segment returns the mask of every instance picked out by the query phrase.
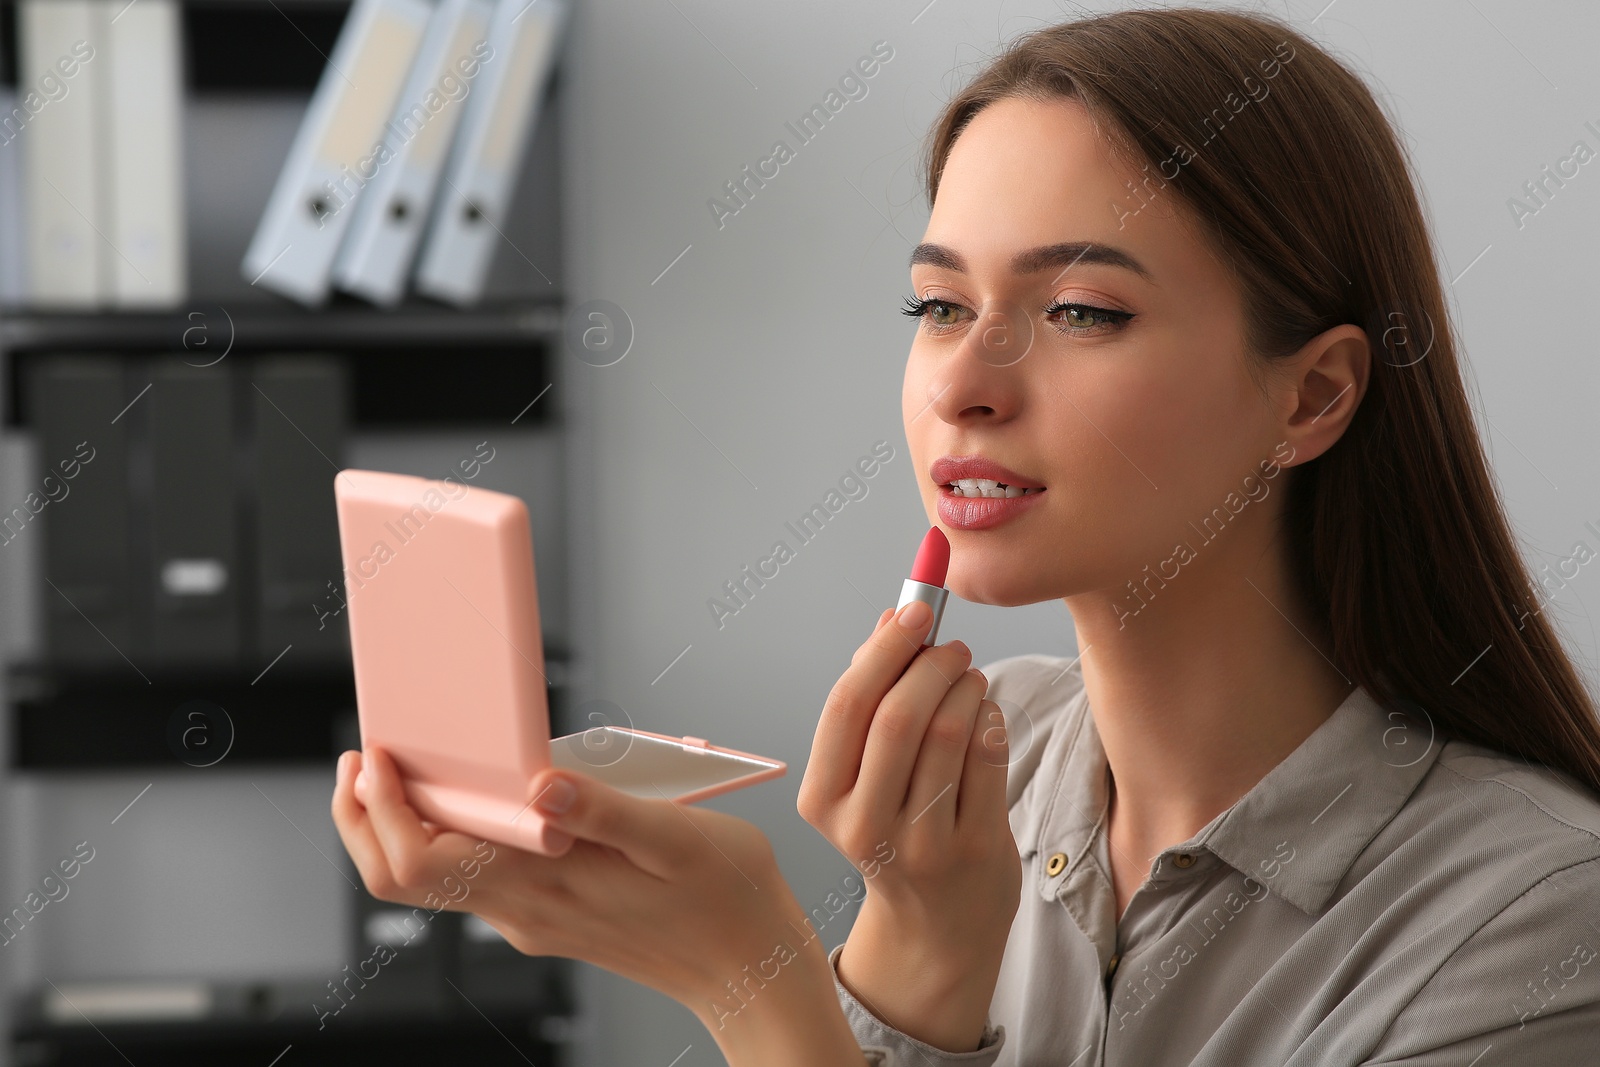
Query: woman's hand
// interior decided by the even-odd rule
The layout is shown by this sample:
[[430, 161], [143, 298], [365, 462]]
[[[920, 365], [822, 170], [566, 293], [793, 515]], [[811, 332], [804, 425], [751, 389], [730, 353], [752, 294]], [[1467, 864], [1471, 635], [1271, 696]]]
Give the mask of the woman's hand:
[[866, 874], [868, 891], [837, 966], [841, 983], [884, 1022], [937, 1048], [958, 1052], [975, 1050], [982, 1035], [1012, 920], [1020, 901], [1021, 864], [1009, 823], [1005, 792], [1008, 758], [1000, 709], [984, 697], [988, 683], [959, 640], [918, 652], [931, 621], [931, 609], [915, 602], [896, 614], [886, 611], [833, 688], [822, 712], [798, 800], [799, 813]]
[[[346, 752], [339, 758], [332, 816], [369, 892], [380, 899], [423, 907], [474, 912], [525, 954], [579, 958], [660, 991], [692, 1009], [709, 1028], [731, 1064], [863, 1063], [863, 1058], [841, 1013], [820, 941], [802, 941], [807, 930], [804, 913], [781, 876], [768, 841], [756, 826], [725, 813], [625, 794], [586, 776], [545, 769], [532, 783], [540, 808], [572, 841], [557, 858], [484, 842], [425, 823], [406, 800], [398, 771], [385, 752]], [[779, 960], [778, 945], [793, 946]]]

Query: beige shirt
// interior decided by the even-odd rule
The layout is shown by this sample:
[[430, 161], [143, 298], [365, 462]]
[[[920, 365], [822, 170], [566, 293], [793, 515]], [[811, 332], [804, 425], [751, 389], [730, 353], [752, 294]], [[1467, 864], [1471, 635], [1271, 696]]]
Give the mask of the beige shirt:
[[868, 1059], [888, 1067], [1178, 1067], [1523, 1067], [1596, 1067], [1600, 1054], [1600, 803], [1567, 776], [1482, 747], [1434, 738], [1425, 709], [1385, 709], [1359, 686], [1319, 728], [1239, 800], [1186, 841], [1162, 851], [1117, 921], [1105, 822], [1108, 768], [1077, 665], [1063, 658], [1029, 654], [982, 667], [1006, 717], [1012, 758], [1007, 787], [1011, 826], [1023, 863], [1023, 888], [980, 1048], [959, 1054], [941, 1051], [886, 1026], [834, 979], [846, 1016]]

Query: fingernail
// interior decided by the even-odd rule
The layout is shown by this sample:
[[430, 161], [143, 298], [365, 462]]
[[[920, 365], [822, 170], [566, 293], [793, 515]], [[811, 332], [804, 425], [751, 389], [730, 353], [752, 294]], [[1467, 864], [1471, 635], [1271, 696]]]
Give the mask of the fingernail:
[[575, 836], [565, 831], [552, 829], [548, 832], [547, 843], [551, 852], [564, 854], [565, 849], [573, 842]]
[[924, 601], [914, 601], [901, 610], [899, 624], [905, 629], [912, 632], [919, 631], [931, 621], [932, 613], [931, 608]]
[[540, 793], [535, 802], [541, 810], [551, 813], [561, 813], [569, 809], [576, 798], [576, 790], [573, 784], [565, 778], [556, 778]]

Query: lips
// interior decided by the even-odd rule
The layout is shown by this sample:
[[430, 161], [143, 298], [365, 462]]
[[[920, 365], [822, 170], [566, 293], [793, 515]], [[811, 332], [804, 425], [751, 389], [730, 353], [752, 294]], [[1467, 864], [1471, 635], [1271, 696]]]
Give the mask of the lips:
[[973, 455], [963, 457], [945, 456], [930, 467], [930, 474], [938, 487], [937, 511], [941, 519], [951, 528], [972, 531], [991, 529], [1016, 518], [1036, 506], [1046, 489], [1039, 481], [981, 456]]
[[991, 480], [1016, 488], [1043, 491], [1046, 487], [1038, 480], [1018, 473], [998, 463], [979, 455], [963, 456], [945, 456], [934, 462], [929, 470], [932, 480], [941, 487], [963, 479], [982, 479]]

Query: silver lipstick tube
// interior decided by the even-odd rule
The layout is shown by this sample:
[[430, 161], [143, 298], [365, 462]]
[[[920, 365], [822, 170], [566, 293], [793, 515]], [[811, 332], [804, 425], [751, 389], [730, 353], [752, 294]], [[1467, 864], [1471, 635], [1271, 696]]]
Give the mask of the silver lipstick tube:
[[896, 608], [896, 612], [913, 601], [922, 601], [931, 607], [933, 614], [932, 625], [923, 643], [925, 648], [937, 643], [937, 636], [942, 614], [949, 592], [947, 588], [920, 582], [908, 578], [904, 581], [899, 602]]

